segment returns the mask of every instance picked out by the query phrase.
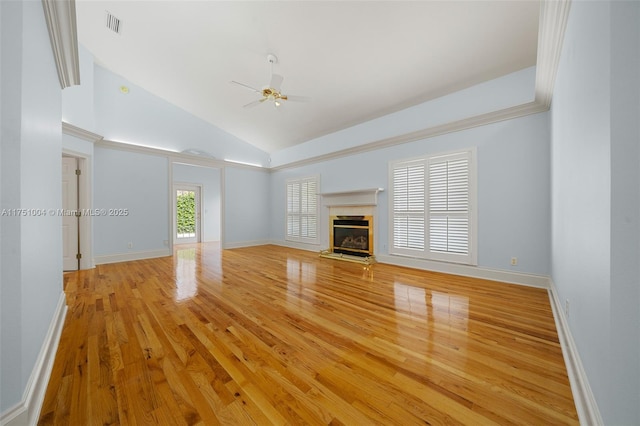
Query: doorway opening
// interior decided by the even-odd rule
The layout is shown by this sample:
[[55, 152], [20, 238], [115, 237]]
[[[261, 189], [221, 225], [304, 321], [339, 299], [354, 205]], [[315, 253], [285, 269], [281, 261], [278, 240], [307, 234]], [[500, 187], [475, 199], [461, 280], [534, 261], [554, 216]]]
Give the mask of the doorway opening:
[[[223, 170], [209, 165], [175, 162], [171, 165], [171, 181], [169, 197], [170, 203], [169, 207], [172, 215], [169, 223], [172, 244], [195, 242], [190, 235], [184, 235], [178, 238], [176, 202], [178, 189], [195, 190], [200, 191], [195, 196], [195, 200], [200, 203], [195, 207], [198, 214], [196, 223], [197, 227], [196, 234], [199, 238], [198, 243], [221, 242], [222, 224], [222, 204]], [[193, 231], [184, 233], [193, 234]]]
[[62, 210], [60, 211], [62, 218], [63, 256], [63, 271], [75, 271], [80, 269], [80, 214], [79, 206], [80, 202], [79, 189], [79, 180], [80, 172], [78, 159], [73, 157], [62, 156]]
[[201, 201], [201, 190], [200, 186], [194, 185], [174, 185], [174, 189], [173, 193], [174, 199], [173, 208], [174, 206], [174, 232], [173, 236], [174, 244], [196, 243], [201, 241], [201, 215], [200, 211]]
[[92, 218], [90, 214], [82, 213], [92, 209], [92, 190], [91, 167], [92, 161], [89, 155], [69, 150], [63, 149], [61, 161], [62, 173], [61, 185], [62, 189], [62, 209], [57, 209], [55, 214], [61, 218], [63, 253], [63, 271], [70, 271], [90, 269], [94, 267], [92, 253]]

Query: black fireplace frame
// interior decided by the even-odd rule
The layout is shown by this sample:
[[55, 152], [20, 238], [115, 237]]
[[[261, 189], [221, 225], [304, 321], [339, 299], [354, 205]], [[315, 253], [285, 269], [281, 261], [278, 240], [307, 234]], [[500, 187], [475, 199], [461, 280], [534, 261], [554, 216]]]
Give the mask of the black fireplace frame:
[[[337, 216], [331, 216], [329, 225], [330, 233], [330, 252], [365, 257], [372, 256], [374, 252], [374, 247], [373, 216], [349, 215], [341, 215]], [[359, 231], [358, 234], [351, 247], [337, 246], [335, 241], [336, 233], [336, 229], [350, 229]], [[366, 236], [367, 247], [365, 249], [357, 246], [363, 242], [360, 239]]]

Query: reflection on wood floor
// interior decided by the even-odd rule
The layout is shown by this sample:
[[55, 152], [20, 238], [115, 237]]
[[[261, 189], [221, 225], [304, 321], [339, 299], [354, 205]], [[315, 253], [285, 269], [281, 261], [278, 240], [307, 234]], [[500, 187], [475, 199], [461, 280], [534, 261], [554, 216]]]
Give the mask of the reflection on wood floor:
[[266, 246], [221, 251], [216, 244], [177, 246], [173, 257], [106, 265], [65, 275], [65, 288], [69, 308], [39, 424], [89, 425], [342, 424], [474, 424], [578, 424], [577, 417], [546, 290], [446, 275], [379, 264], [369, 266], [318, 257], [316, 253]]

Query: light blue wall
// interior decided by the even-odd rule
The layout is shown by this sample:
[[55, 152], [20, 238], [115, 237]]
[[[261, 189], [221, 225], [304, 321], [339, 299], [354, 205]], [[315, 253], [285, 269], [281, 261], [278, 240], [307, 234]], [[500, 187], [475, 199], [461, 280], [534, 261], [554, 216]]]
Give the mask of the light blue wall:
[[68, 87], [63, 90], [62, 99], [62, 120], [82, 129], [96, 133], [96, 120], [94, 108], [94, 68], [93, 57], [90, 52], [80, 45], [79, 47], [80, 77], [80, 84], [75, 86]]
[[[2, 48], [1, 53], [2, 120], [1, 169], [1, 207], [9, 209], [61, 209], [61, 92], [41, 2], [0, 2]], [[0, 355], [0, 414], [20, 402], [40, 352], [62, 291], [62, 238], [60, 217], [47, 215], [43, 216], [1, 217], [0, 222], [1, 270]]]
[[[94, 234], [94, 256], [100, 256], [138, 252], [168, 251], [168, 246], [164, 243], [170, 239], [169, 222], [169, 160], [165, 157], [98, 147], [94, 149], [94, 209], [117, 209], [126, 208], [130, 213], [126, 216], [97, 216], [93, 218]], [[128, 248], [128, 242], [133, 243], [133, 248]]]
[[62, 134], [62, 148], [67, 151], [73, 152], [77, 154], [90, 157], [93, 156], [94, 149], [94, 145], [93, 143], [68, 134]]
[[[23, 46], [22, 37], [22, 8], [19, 2], [0, 2], [1, 69], [0, 79], [2, 95], [0, 99], [1, 105], [0, 183], [1, 209], [17, 208], [20, 204], [20, 166], [21, 122], [21, 62]], [[20, 251], [21, 241], [20, 228], [21, 222], [18, 217], [2, 216], [0, 220], [0, 245], [1, 249], [0, 266], [0, 389], [0, 412], [3, 412], [20, 401], [23, 390], [21, 351], [22, 330], [21, 311], [21, 282]]]
[[[140, 88], [121, 77], [93, 63], [93, 56], [80, 45], [81, 85], [63, 91], [63, 117], [66, 122], [101, 135], [107, 140], [137, 144], [178, 152], [188, 149], [198, 149], [209, 153], [218, 159], [228, 158], [260, 164], [268, 164], [268, 157], [266, 153]], [[117, 204], [135, 205], [144, 182], [149, 182], [152, 188], [150, 193], [143, 196], [152, 197], [151, 204], [138, 205], [138, 210], [151, 216], [151, 209], [162, 206], [162, 212], [155, 211], [150, 222], [140, 217], [118, 218], [94, 218], [94, 255], [98, 257], [132, 252], [160, 250], [166, 249], [162, 241], [169, 239], [170, 225], [161, 215], [167, 215], [169, 203], [163, 204], [169, 193], [169, 184], [164, 164], [169, 164], [166, 158], [123, 151], [116, 155], [113, 149], [96, 148], [94, 153], [94, 208], [105, 208]], [[227, 183], [235, 193], [231, 196], [232, 205], [244, 206], [248, 201], [234, 198], [237, 192], [244, 190], [243, 181], [251, 182], [249, 192], [259, 184], [255, 182], [256, 176], [269, 176], [264, 172], [252, 172], [241, 168], [229, 170], [234, 178]], [[231, 243], [246, 241], [266, 240], [268, 229], [264, 228], [252, 236], [248, 231], [256, 228], [242, 224], [237, 226], [233, 218], [228, 225], [226, 235]], [[205, 221], [205, 239], [215, 241], [221, 239], [221, 225], [217, 219]], [[258, 218], [247, 222], [256, 223], [266, 220], [268, 197], [262, 192], [258, 195], [264, 199], [258, 206], [265, 212], [253, 208], [242, 214], [247, 215], [255, 214]], [[66, 134], [64, 144], [66, 149], [86, 154], [86, 143]], [[211, 195], [211, 211], [220, 211], [220, 192]], [[122, 84], [130, 88], [129, 94], [125, 95], [119, 91]], [[128, 241], [135, 243], [132, 249], [127, 248]], [[137, 180], [143, 177], [145, 171], [152, 171], [142, 180]], [[205, 187], [221, 186], [220, 182]], [[139, 182], [128, 188], [129, 182]], [[210, 176], [205, 179], [216, 179]]]
[[[268, 157], [266, 153], [193, 115], [129, 82], [123, 78], [97, 65], [94, 69], [94, 92], [96, 132], [108, 140], [132, 143], [172, 150], [178, 152], [188, 149], [202, 150], [221, 160], [230, 159], [264, 165], [268, 165]], [[130, 92], [126, 95], [119, 92], [122, 85], [129, 86]]]
[[[321, 178], [320, 192], [335, 192], [380, 187], [386, 189], [379, 196], [376, 214], [375, 254], [388, 254], [388, 166], [390, 161], [473, 147], [477, 147], [478, 169], [478, 266], [542, 275], [549, 275], [550, 218], [548, 113], [541, 113], [423, 140], [327, 161], [297, 168], [285, 169], [273, 173], [271, 180], [271, 239], [284, 242], [285, 179], [319, 174]], [[328, 208], [323, 206], [320, 231], [321, 241], [317, 249], [328, 247]], [[518, 257], [518, 266], [510, 266], [510, 258]]]
[[535, 67], [531, 67], [430, 101], [347, 128], [271, 154], [271, 167], [278, 167], [285, 164], [385, 139], [439, 125], [499, 110], [533, 101], [535, 82]]
[[221, 170], [216, 168], [195, 166], [183, 164], [173, 164], [173, 182], [199, 184], [202, 188], [202, 199], [203, 205], [201, 206], [202, 230], [202, 241], [206, 242], [215, 241], [220, 241], [221, 231]]
[[[1, 2], [0, 6], [1, 68], [1, 85], [2, 95], [0, 99], [2, 112], [0, 156], [1, 196], [1, 209], [16, 208], [20, 206], [20, 168], [21, 120], [21, 62], [23, 46], [22, 41], [22, 8], [19, 2]], [[23, 385], [21, 353], [22, 328], [21, 311], [21, 269], [20, 264], [21, 222], [19, 217], [1, 216], [0, 221], [0, 244], [1, 248], [0, 267], [1, 278], [0, 317], [0, 412], [3, 412], [20, 401], [24, 389]]]
[[609, 418], [616, 422], [626, 422], [640, 424], [640, 126], [640, 1], [611, 3], [611, 172], [611, 222], [611, 323], [610, 344], [612, 348], [613, 369], [611, 379], [615, 385], [614, 415]]
[[[168, 171], [170, 162], [167, 157], [120, 150], [96, 146], [94, 150], [94, 209], [128, 208], [130, 213], [125, 217], [94, 217], [94, 254], [99, 262], [99, 257], [137, 252], [153, 252], [167, 249], [164, 241], [170, 239], [169, 202], [170, 187]], [[222, 178], [219, 169], [202, 169], [219, 175], [220, 181], [209, 173], [193, 173], [193, 166], [178, 166], [174, 181], [184, 179], [198, 183], [204, 182], [205, 188], [214, 188], [224, 182], [224, 202], [216, 198], [216, 192], [212, 191], [212, 211], [224, 209], [224, 229], [220, 230], [227, 246], [237, 246], [268, 242], [269, 232], [269, 171], [242, 167], [225, 167]], [[208, 234], [213, 239], [222, 237], [211, 230]], [[126, 247], [129, 242], [133, 242], [133, 248]]]
[[[270, 187], [271, 200], [270, 207], [270, 239], [281, 242], [285, 242], [286, 184], [287, 179], [320, 175], [319, 193], [339, 192], [359, 189], [382, 188], [387, 189], [387, 153], [381, 150], [377, 150], [357, 155], [343, 157], [302, 167], [285, 169], [278, 171], [272, 172]], [[374, 237], [376, 254], [387, 252], [384, 248], [387, 244], [387, 215], [386, 202], [388, 191], [378, 193], [378, 206], [374, 223], [375, 232]], [[328, 208], [321, 206], [320, 217], [319, 245], [309, 245], [308, 249], [317, 250], [329, 248], [329, 233], [328, 229], [329, 217]]]
[[224, 173], [224, 237], [225, 248], [241, 245], [259, 244], [268, 242], [270, 233], [269, 206], [272, 201], [273, 194], [269, 194], [269, 172], [255, 169], [226, 167]]
[[[229, 159], [264, 165], [268, 165], [268, 155], [263, 151], [137, 86], [125, 79], [94, 63], [94, 58], [88, 50], [80, 44], [79, 54], [81, 77], [81, 85], [64, 89], [63, 95], [62, 116], [64, 121], [85, 130], [101, 135], [107, 140], [130, 143], [180, 152], [187, 149], [198, 149], [209, 153], [219, 160]], [[130, 91], [125, 95], [120, 92], [120, 86], [127, 86]]]
[[[554, 94], [552, 112], [533, 115], [419, 141], [300, 167], [272, 172], [242, 168], [226, 168], [223, 173], [225, 223], [223, 233], [227, 246], [284, 240], [284, 179], [321, 174], [321, 193], [381, 186], [388, 189], [388, 164], [390, 160], [477, 146], [478, 160], [479, 266], [552, 276], [562, 301], [570, 300], [569, 325], [606, 424], [640, 424], [639, 284], [640, 233], [638, 229], [640, 189], [638, 142], [638, 67], [638, 2], [573, 2]], [[206, 150], [218, 158], [230, 157], [266, 165], [267, 155], [96, 65], [91, 62], [94, 91], [65, 95], [63, 114], [72, 123], [115, 140], [180, 150], [191, 148]], [[168, 207], [168, 162], [167, 158], [97, 148], [95, 152], [95, 207], [133, 207], [142, 215], [126, 218], [105, 218], [95, 222], [95, 255], [127, 253], [126, 242], [134, 241], [134, 251], [162, 249], [169, 234]], [[531, 68], [412, 108], [358, 125], [273, 154], [272, 167], [518, 104], [532, 100], [535, 70]], [[5, 267], [12, 260], [22, 258], [6, 241], [22, 240], [20, 224], [3, 220], [2, 319], [21, 316], [21, 290], [5, 284], [5, 278], [22, 281], [21, 271]], [[13, 50], [7, 39], [22, 41], [11, 33], [17, 24], [2, 8], [2, 99], [23, 101], [7, 81], [22, 70], [19, 65], [10, 66], [5, 58], [16, 59], [27, 46]], [[6, 348], [4, 342], [19, 338], [20, 322], [17, 327], [2, 327], [3, 383], [19, 383], [24, 375], [4, 366], [6, 359], [19, 361], [21, 354]], [[388, 191], [380, 194], [376, 226], [376, 253], [388, 253]], [[5, 167], [17, 154], [4, 144], [5, 129], [3, 125], [2, 182], [6, 182]], [[328, 213], [323, 209], [320, 249], [328, 246]], [[21, 199], [9, 184], [2, 184], [2, 201]], [[118, 88], [124, 84], [131, 88], [130, 95], [122, 95]], [[86, 69], [89, 55], [81, 51], [82, 69]], [[508, 263], [513, 255], [520, 260], [515, 268]], [[48, 170], [49, 162], [34, 163]]]
[[571, 10], [553, 97], [551, 134], [552, 144], [552, 277], [562, 303], [570, 302], [568, 322], [587, 376], [605, 424], [640, 424], [640, 319], [638, 311], [640, 296], [639, 244], [640, 194], [639, 164], [640, 80], [640, 37], [637, 32], [640, 19], [640, 2], [573, 2]]

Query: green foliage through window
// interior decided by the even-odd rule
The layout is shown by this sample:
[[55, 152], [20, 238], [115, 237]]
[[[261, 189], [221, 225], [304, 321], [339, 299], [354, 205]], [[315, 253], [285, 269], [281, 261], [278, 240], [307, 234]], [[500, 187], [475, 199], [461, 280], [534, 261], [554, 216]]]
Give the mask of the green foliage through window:
[[178, 191], [176, 204], [177, 208], [177, 232], [180, 234], [191, 234], [195, 233], [195, 193], [192, 191]]

